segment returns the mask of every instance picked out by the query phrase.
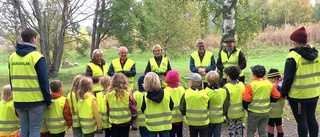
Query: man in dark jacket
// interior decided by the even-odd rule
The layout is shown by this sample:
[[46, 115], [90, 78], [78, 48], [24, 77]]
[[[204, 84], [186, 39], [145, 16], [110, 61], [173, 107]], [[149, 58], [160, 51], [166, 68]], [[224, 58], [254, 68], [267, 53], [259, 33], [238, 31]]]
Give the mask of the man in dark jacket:
[[36, 51], [37, 36], [37, 32], [32, 29], [28, 28], [22, 31], [21, 36], [24, 43], [17, 44], [16, 48], [16, 52], [10, 55], [9, 62], [9, 67], [10, 83], [12, 88], [13, 94], [13, 102], [19, 116], [21, 129], [20, 136], [23, 137], [35, 137], [40, 136], [40, 130], [42, 123], [44, 115], [45, 107], [50, 108], [51, 106], [51, 98], [49, 88], [49, 84], [46, 63], [46, 61], [42, 54]]
[[226, 76], [223, 72], [224, 69], [230, 66], [238, 66], [242, 70], [239, 76], [238, 80], [244, 83], [245, 83], [245, 76], [243, 75], [243, 71], [246, 67], [246, 59], [243, 52], [235, 46], [235, 39], [231, 37], [229, 37], [224, 41], [226, 45], [226, 48], [220, 51], [218, 55], [217, 63], [217, 67], [220, 73], [220, 78], [219, 83], [220, 87], [223, 87], [226, 83]]

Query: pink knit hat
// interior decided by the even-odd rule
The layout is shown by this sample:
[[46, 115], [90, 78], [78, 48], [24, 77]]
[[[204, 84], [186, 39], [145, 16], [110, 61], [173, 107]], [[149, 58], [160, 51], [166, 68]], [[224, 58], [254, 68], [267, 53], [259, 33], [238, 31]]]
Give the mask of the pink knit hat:
[[290, 35], [290, 39], [293, 41], [300, 43], [307, 43], [307, 35], [306, 31], [304, 27], [302, 27], [296, 30]]
[[165, 80], [169, 87], [173, 88], [177, 88], [179, 86], [180, 78], [179, 73], [175, 70], [170, 70], [166, 75]]

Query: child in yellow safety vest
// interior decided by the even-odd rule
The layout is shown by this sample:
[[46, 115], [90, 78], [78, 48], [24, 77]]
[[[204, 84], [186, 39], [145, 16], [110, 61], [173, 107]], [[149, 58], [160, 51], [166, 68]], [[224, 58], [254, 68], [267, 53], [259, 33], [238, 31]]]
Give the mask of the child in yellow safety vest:
[[223, 88], [226, 89], [227, 96], [226, 100], [226, 104], [224, 107], [225, 116], [226, 122], [228, 129], [228, 136], [231, 137], [243, 137], [243, 130], [242, 123], [243, 125], [242, 119], [244, 115], [244, 110], [242, 104], [242, 94], [244, 93], [245, 89], [245, 88], [244, 84], [240, 81], [238, 79], [241, 69], [237, 66], [231, 66], [224, 69], [224, 73], [226, 74], [226, 78], [227, 82], [224, 86]]
[[67, 98], [71, 112], [72, 116], [72, 129], [73, 135], [74, 137], [78, 137], [82, 136], [82, 131], [80, 126], [80, 122], [78, 113], [77, 104], [78, 100], [79, 100], [77, 96], [78, 87], [81, 79], [85, 77], [81, 75], [76, 75], [78, 76], [75, 76], [72, 83], [72, 87], [70, 92], [68, 93]]
[[68, 128], [72, 126], [72, 118], [70, 108], [67, 99], [63, 95], [62, 85], [61, 81], [58, 80], [54, 80], [50, 82], [50, 85], [51, 95], [52, 101], [51, 108], [46, 110], [44, 117], [44, 121], [46, 125], [46, 126], [50, 133], [52, 137], [63, 137], [65, 136], [65, 132]]
[[[270, 115], [268, 123], [268, 137], [274, 137], [274, 128], [276, 124], [277, 133], [277, 137], [282, 137], [284, 136], [284, 132], [282, 124], [282, 119], [284, 106], [285, 100], [284, 98], [280, 98], [277, 102], [273, 103], [270, 103], [271, 108], [272, 107], [270, 111]], [[267, 75], [268, 78], [270, 82], [274, 84], [279, 91], [281, 90], [280, 81], [281, 76], [279, 71], [277, 70], [279, 69], [270, 69], [268, 74]]]
[[218, 84], [219, 78], [219, 74], [215, 71], [209, 71], [206, 75], [206, 79], [208, 83], [208, 85], [205, 89], [206, 93], [207, 92], [209, 99], [209, 117], [210, 123], [208, 127], [208, 137], [220, 137], [221, 135], [222, 123], [224, 122], [223, 109], [224, 104], [226, 99], [227, 94], [225, 89], [219, 87]]
[[174, 106], [172, 112], [172, 128], [170, 131], [170, 135], [171, 137], [175, 137], [175, 133], [177, 136], [178, 137], [182, 137], [183, 135], [182, 128], [183, 130], [183, 122], [184, 118], [179, 109], [180, 103], [181, 98], [185, 92], [185, 89], [181, 86], [179, 85], [180, 79], [180, 77], [178, 71], [174, 70], [169, 70], [171, 71], [168, 71], [165, 78], [165, 82], [166, 82], [168, 86], [164, 89], [165, 92], [169, 92], [174, 103]]
[[18, 137], [19, 135], [19, 119], [15, 110], [13, 103], [13, 99], [12, 95], [11, 86], [8, 84], [4, 86], [3, 89], [1, 96], [0, 109], [0, 122], [1, 120], [0, 127], [0, 137]]
[[77, 104], [77, 106], [79, 117], [82, 132], [83, 136], [88, 137], [94, 137], [95, 132], [97, 129], [100, 130], [102, 129], [102, 122], [99, 113], [98, 108], [98, 104], [95, 96], [92, 94], [93, 90], [93, 82], [91, 78], [83, 77], [80, 81], [77, 94], [79, 100]]
[[112, 78], [111, 83], [108, 90], [109, 92], [107, 95], [107, 116], [109, 116], [109, 121], [112, 125], [111, 130], [111, 136], [114, 137], [128, 137], [129, 135], [129, 129], [132, 121], [136, 119], [136, 104], [132, 95], [132, 93], [129, 86], [127, 77], [124, 74], [120, 73], [115, 73]]
[[145, 114], [146, 128], [147, 128], [149, 133], [149, 137], [156, 137], [158, 133], [161, 137], [169, 137], [171, 128], [172, 128], [171, 121], [172, 116], [171, 113], [173, 106], [174, 105], [169, 93], [164, 91], [161, 87], [161, 83], [159, 78], [157, 74], [153, 72], [148, 72], [145, 77], [144, 80], [144, 88], [147, 93], [144, 97], [142, 102], [141, 111]]
[[267, 136], [267, 132], [266, 128], [268, 121], [270, 113], [269, 113], [271, 109], [270, 104], [270, 102], [275, 102], [281, 97], [280, 93], [277, 89], [269, 80], [265, 80], [264, 77], [266, 73], [264, 66], [258, 65], [251, 67], [253, 79], [251, 83], [247, 85], [244, 93], [243, 94], [243, 105], [246, 110], [247, 108], [248, 114], [248, 115], [247, 137], [254, 137], [256, 131], [258, 128], [258, 133], [260, 137], [265, 137]]
[[108, 76], [102, 76], [100, 80], [100, 84], [104, 91], [96, 93], [96, 95], [98, 103], [99, 110], [102, 121], [102, 125], [104, 129], [105, 133], [105, 137], [110, 137], [111, 135], [111, 124], [109, 122], [109, 117], [107, 115], [107, 106], [106, 106], [108, 90], [109, 87], [111, 82], [111, 78]]
[[188, 84], [189, 88], [186, 90], [184, 95], [182, 96], [179, 109], [180, 109], [181, 113], [186, 116], [186, 122], [189, 126], [190, 137], [197, 137], [200, 133], [200, 137], [207, 137], [208, 133], [209, 117], [209, 113], [208, 109], [209, 105], [209, 98], [206, 91], [202, 90], [202, 80], [201, 76], [197, 73], [192, 73], [188, 78]]
[[143, 86], [144, 82], [143, 83], [145, 75], [144, 74], [140, 76], [138, 80], [138, 91], [135, 91], [133, 94], [134, 100], [135, 98], [137, 113], [137, 120], [136, 118], [135, 123], [139, 128], [140, 137], [149, 137], [149, 133], [146, 127], [145, 115], [142, 113], [141, 108], [143, 101], [143, 99], [146, 94], [146, 93]]

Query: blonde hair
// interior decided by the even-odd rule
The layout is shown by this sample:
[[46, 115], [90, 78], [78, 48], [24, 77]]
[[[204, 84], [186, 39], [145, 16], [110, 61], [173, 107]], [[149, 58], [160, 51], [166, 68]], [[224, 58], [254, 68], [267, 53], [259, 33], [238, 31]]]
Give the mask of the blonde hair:
[[157, 44], [153, 46], [152, 50], [154, 51], [156, 49], [161, 49], [162, 51], [162, 47], [158, 44]]
[[71, 93], [72, 91], [77, 92], [80, 81], [80, 80], [84, 78], [84, 76], [82, 75], [76, 75], [73, 80], [72, 84]]
[[11, 101], [13, 97], [12, 96], [12, 92], [10, 84], [8, 84], [4, 86], [3, 89], [1, 96], [1, 101], [6, 102], [10, 101], [10, 99]]
[[[100, 84], [103, 88], [105, 91], [107, 90], [111, 83], [111, 78], [108, 76], [103, 76], [100, 80]], [[106, 92], [104, 93], [106, 94]]]
[[86, 92], [92, 92], [93, 88], [93, 82], [91, 78], [85, 77], [81, 79], [78, 87], [78, 91], [77, 94], [78, 98], [84, 99], [84, 97], [83, 97]]
[[126, 92], [130, 91], [127, 78], [124, 74], [120, 73], [115, 73], [112, 78], [111, 81], [111, 83], [109, 87], [108, 91], [111, 91], [115, 90], [116, 94], [115, 94], [117, 99], [120, 99], [124, 97], [125, 96], [125, 92]]
[[154, 90], [161, 89], [161, 83], [159, 78], [157, 74], [153, 72], [149, 72], [145, 75], [144, 82], [144, 87], [145, 91], [148, 91], [149, 92]]
[[98, 55], [103, 55], [103, 51], [99, 49], [95, 49], [92, 53], [92, 58], [93, 60], [95, 56], [96, 57]]
[[206, 75], [205, 77], [208, 83], [211, 84], [217, 84], [219, 80], [219, 74], [215, 71], [209, 71]]

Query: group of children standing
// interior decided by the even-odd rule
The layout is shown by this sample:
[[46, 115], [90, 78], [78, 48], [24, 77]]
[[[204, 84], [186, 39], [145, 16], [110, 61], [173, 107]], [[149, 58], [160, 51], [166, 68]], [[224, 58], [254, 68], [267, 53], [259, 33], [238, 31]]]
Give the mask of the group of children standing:
[[[264, 79], [267, 70], [262, 66], [258, 65], [251, 68], [253, 77], [253, 81], [245, 87], [243, 83], [237, 80], [241, 71], [240, 68], [232, 66], [224, 69], [224, 72], [227, 76], [227, 84], [222, 87], [218, 86], [219, 75], [216, 71], [211, 71], [207, 73], [205, 78], [209, 86], [202, 90], [202, 79], [200, 75], [196, 73], [191, 74], [188, 78], [188, 89], [185, 90], [180, 84], [180, 78], [179, 73], [175, 70], [170, 70], [164, 79], [168, 85], [165, 89], [161, 88], [161, 82], [156, 73], [150, 72], [140, 77], [138, 81], [138, 91], [131, 93], [126, 76], [121, 73], [117, 73], [111, 78], [108, 76], [103, 76], [100, 80], [100, 84], [103, 88], [102, 92], [96, 94], [96, 96], [92, 95], [93, 85], [92, 79], [81, 75], [78, 75], [74, 78], [71, 91], [66, 97], [63, 96], [62, 87], [62, 83], [58, 80], [54, 80], [50, 82], [52, 101], [52, 107], [46, 111], [42, 129], [41, 130], [41, 136], [50, 136], [61, 137], [65, 136], [65, 131], [71, 126], [75, 137], [93, 137], [96, 131], [104, 129], [106, 137], [128, 137], [130, 125], [134, 121], [139, 128], [141, 137], [156, 137], [158, 133], [162, 137], [183, 137], [183, 121], [189, 125], [189, 132], [191, 137], [213, 137], [221, 136], [222, 123], [226, 122], [228, 129], [228, 135], [231, 137], [243, 137], [243, 132], [242, 119], [244, 115], [244, 109], [248, 111], [247, 137], [253, 137], [257, 128], [260, 137], [267, 136], [266, 129], [268, 124], [268, 136], [271, 137], [274, 133], [274, 125], [276, 125], [278, 137], [283, 136], [282, 117], [284, 103], [284, 99], [280, 99], [279, 86], [280, 72], [275, 69], [271, 69], [268, 75], [269, 81]], [[0, 137], [9, 135], [13, 137], [18, 136], [18, 123], [19, 119], [13, 107], [12, 96], [10, 85], [6, 85], [3, 89], [0, 106], [1, 110], [7, 110], [0, 114], [0, 120], [13, 122], [5, 125], [0, 123], [0, 129], [5, 128], [17, 129], [12, 132], [0, 131]]]

